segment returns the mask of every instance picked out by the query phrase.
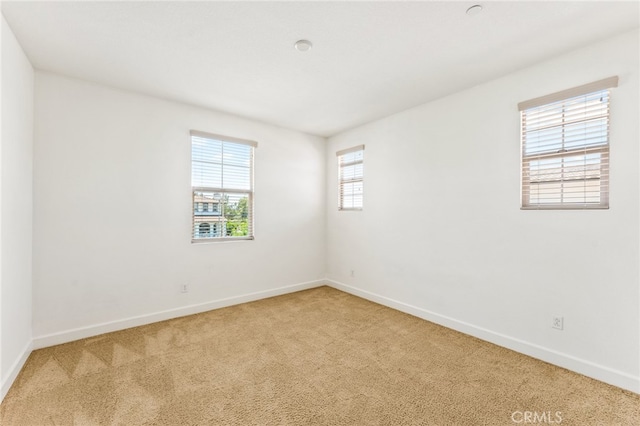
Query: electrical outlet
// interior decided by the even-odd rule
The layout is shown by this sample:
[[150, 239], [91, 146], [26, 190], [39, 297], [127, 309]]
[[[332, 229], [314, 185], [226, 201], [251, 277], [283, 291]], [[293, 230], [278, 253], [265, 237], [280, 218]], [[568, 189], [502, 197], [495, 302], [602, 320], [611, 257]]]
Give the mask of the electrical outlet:
[[552, 328], [558, 329], [559, 330], [563, 330], [563, 317], [561, 316], [556, 316], [552, 317]]
[[188, 293], [189, 291], [189, 284], [182, 284], [180, 287], [181, 294], [182, 293]]

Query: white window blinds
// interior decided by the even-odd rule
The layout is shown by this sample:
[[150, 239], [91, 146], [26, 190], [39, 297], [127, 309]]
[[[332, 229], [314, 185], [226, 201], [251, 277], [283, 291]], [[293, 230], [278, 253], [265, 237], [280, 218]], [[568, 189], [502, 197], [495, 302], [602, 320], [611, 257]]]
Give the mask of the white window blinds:
[[583, 86], [524, 102], [518, 105], [521, 111], [522, 174], [522, 209], [574, 209], [609, 208], [609, 88], [617, 86], [617, 76]]
[[253, 162], [255, 142], [195, 131], [191, 131], [192, 161], [192, 242], [238, 239], [253, 239]]
[[364, 145], [360, 145], [355, 147], [337, 152], [339, 173], [339, 210], [362, 210], [363, 206], [363, 188], [364, 156]]

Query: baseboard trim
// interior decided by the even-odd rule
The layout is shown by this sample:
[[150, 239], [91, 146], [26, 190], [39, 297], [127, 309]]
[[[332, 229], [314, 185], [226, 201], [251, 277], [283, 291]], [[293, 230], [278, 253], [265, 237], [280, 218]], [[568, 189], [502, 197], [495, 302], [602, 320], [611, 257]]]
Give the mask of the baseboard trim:
[[21, 353], [20, 357], [17, 359], [15, 361], [11, 367], [8, 375], [2, 382], [0, 388], [0, 403], [1, 403], [16, 379], [19, 373], [22, 369], [33, 349], [33, 344], [30, 340], [25, 346]]
[[191, 305], [109, 322], [97, 324], [45, 335], [34, 337], [33, 342], [33, 349], [39, 349], [111, 332], [194, 314], [254, 301], [326, 285], [326, 280], [322, 279], [256, 292]]
[[458, 331], [515, 351], [567, 369], [595, 379], [636, 393], [640, 393], [640, 378], [623, 372], [522, 340], [449, 317], [355, 287], [337, 281], [326, 279], [327, 284], [334, 288], [371, 301]]

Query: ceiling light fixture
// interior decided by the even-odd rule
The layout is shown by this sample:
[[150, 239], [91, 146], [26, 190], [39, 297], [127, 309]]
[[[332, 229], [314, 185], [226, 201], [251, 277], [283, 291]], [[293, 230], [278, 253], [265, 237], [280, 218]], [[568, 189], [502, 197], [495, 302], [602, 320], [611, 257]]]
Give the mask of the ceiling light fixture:
[[295, 49], [301, 52], [305, 52], [310, 50], [312, 48], [312, 44], [310, 41], [306, 40], [298, 40], [294, 45]]
[[474, 16], [479, 14], [482, 10], [483, 9], [482, 5], [477, 4], [470, 7], [466, 10], [466, 14], [470, 16]]

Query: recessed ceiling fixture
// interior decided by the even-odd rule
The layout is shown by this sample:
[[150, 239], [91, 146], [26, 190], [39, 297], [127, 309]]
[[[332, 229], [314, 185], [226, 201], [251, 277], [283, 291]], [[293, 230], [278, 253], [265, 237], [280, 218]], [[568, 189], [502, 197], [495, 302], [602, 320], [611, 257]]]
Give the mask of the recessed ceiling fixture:
[[298, 40], [294, 45], [295, 49], [301, 52], [305, 52], [310, 50], [312, 48], [312, 44], [310, 41], [306, 40]]
[[474, 16], [478, 14], [482, 11], [483, 8], [482, 5], [477, 4], [470, 7], [466, 10], [466, 14], [470, 16]]

